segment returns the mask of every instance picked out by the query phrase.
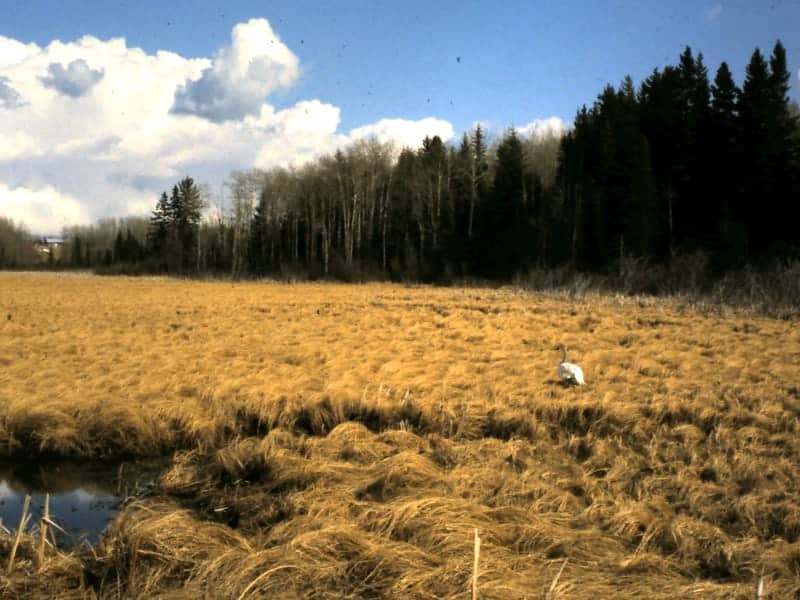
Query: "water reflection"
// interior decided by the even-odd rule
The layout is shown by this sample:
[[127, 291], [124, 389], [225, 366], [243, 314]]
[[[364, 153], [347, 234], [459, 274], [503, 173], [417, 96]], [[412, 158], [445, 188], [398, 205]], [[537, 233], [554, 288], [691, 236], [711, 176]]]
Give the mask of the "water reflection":
[[37, 527], [44, 512], [45, 494], [50, 493], [50, 517], [64, 531], [54, 530], [57, 544], [62, 548], [70, 547], [85, 541], [95, 545], [106, 526], [119, 512], [123, 498], [142, 489], [156, 479], [157, 468], [151, 465], [129, 464], [114, 468], [88, 469], [84, 466], [64, 464], [41, 466], [0, 464], [0, 519], [7, 530], [14, 532], [19, 524], [25, 496], [31, 494], [30, 518], [26, 531]]

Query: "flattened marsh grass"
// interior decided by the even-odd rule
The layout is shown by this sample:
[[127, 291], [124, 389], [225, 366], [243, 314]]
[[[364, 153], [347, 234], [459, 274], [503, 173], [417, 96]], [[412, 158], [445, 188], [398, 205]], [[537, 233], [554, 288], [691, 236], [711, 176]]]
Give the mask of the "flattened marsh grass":
[[[668, 301], [604, 296], [575, 299], [511, 290], [313, 284], [289, 285], [0, 274], [0, 312], [15, 315], [0, 325], [0, 455], [93, 460], [175, 454], [153, 495], [128, 504], [95, 552], [46, 553], [41, 570], [36, 562], [40, 541], [33, 529], [21, 537], [12, 576], [0, 579], [1, 597], [466, 598], [473, 592], [475, 530], [480, 531], [478, 598], [753, 598], [758, 578], [764, 577], [763, 599], [791, 598], [800, 594], [800, 333], [797, 323], [742, 314], [701, 313]], [[563, 341], [586, 373], [587, 385], [573, 390], [559, 385], [554, 370], [560, 356], [550, 349]], [[0, 565], [6, 565], [14, 539], [0, 532]]]

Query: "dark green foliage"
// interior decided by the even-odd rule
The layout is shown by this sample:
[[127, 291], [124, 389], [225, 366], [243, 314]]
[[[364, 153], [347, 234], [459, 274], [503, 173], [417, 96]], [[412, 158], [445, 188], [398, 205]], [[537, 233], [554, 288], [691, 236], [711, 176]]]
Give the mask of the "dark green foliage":
[[[186, 177], [173, 187], [169, 198], [165, 192], [161, 195], [151, 216], [147, 236], [147, 253], [152, 257], [157, 269], [178, 272], [198, 271], [200, 258], [199, 231], [204, 203], [199, 190], [191, 177]], [[120, 230], [114, 245], [114, 256], [118, 257], [117, 262], [136, 262], [144, 257], [145, 252], [128, 229], [127, 239], [123, 239]]]
[[521, 143], [515, 130], [511, 129], [505, 136], [497, 149], [495, 173], [489, 202], [482, 203], [478, 211], [480, 218], [477, 241], [480, 261], [478, 264], [482, 275], [493, 278], [508, 279], [531, 258], [532, 254], [529, 221], [529, 206], [525, 186], [525, 175], [523, 169], [523, 156]]
[[76, 235], [73, 240], [72, 249], [71, 262], [73, 266], [78, 267], [83, 266], [84, 260], [82, 239], [80, 235]]
[[768, 63], [758, 49], [753, 53], [742, 90], [738, 91], [726, 63], [721, 64], [711, 87], [701, 53], [696, 56], [686, 47], [677, 66], [653, 71], [634, 98], [631, 81], [625, 80], [618, 91], [607, 86], [591, 109], [578, 112], [574, 130], [562, 141], [559, 175], [565, 211], [573, 230], [571, 255], [576, 266], [603, 271], [615, 263], [613, 249], [616, 241], [620, 260], [628, 253], [668, 264], [676, 254], [700, 250], [712, 257], [718, 270], [778, 256], [797, 256], [798, 183], [797, 124], [790, 110], [785, 52], [779, 41]]
[[717, 230], [718, 238], [716, 246], [719, 262], [728, 264], [737, 262], [746, 252], [747, 208], [743, 201], [741, 183], [730, 175], [742, 168], [744, 158], [741, 143], [741, 125], [738, 115], [739, 97], [741, 92], [735, 84], [727, 63], [723, 62], [718, 69], [712, 88], [712, 94], [710, 122], [711, 136], [714, 141], [714, 151], [707, 156], [709, 178], [714, 182], [716, 205], [719, 222]]
[[148, 238], [147, 243], [149, 253], [159, 261], [159, 265], [165, 265], [164, 259], [167, 253], [171, 225], [170, 204], [166, 191], [160, 197], [152, 214], [148, 231]]
[[268, 225], [268, 200], [266, 194], [262, 194], [261, 198], [255, 209], [254, 215], [250, 227], [250, 232], [248, 254], [250, 272], [255, 275], [262, 276], [273, 267], [272, 262], [273, 257], [270, 256], [270, 231]]
[[128, 262], [128, 253], [124, 238], [121, 230], [118, 230], [117, 235], [114, 242], [113, 249], [113, 254], [114, 262]]
[[[797, 224], [800, 217], [800, 132], [797, 108], [789, 103], [790, 75], [784, 47], [778, 41], [768, 58], [754, 50], [740, 90], [726, 63], [720, 65], [711, 84], [703, 55], [685, 47], [676, 64], [654, 70], [637, 88], [629, 76], [617, 87], [607, 85], [592, 104], [577, 111], [572, 129], [557, 143], [523, 139], [511, 128], [494, 144], [479, 125], [450, 147], [438, 137], [426, 137], [419, 148], [405, 148], [398, 152], [374, 140], [362, 140], [298, 168], [232, 174], [230, 211], [219, 209], [214, 222], [202, 220], [204, 206], [201, 191], [188, 176], [159, 197], [147, 227], [146, 245], [129, 228], [114, 224], [111, 236], [73, 236], [70, 254], [74, 266], [100, 266], [114, 263], [176, 273], [223, 272], [234, 276], [335, 277], [350, 280], [381, 278], [448, 282], [472, 276], [505, 281], [525, 271], [568, 265], [572, 269], [623, 275], [630, 264], [648, 264], [660, 269], [679, 268], [683, 256], [693, 256], [718, 273], [745, 265], [798, 256]], [[0, 262], [9, 264], [9, 249], [0, 245]]]

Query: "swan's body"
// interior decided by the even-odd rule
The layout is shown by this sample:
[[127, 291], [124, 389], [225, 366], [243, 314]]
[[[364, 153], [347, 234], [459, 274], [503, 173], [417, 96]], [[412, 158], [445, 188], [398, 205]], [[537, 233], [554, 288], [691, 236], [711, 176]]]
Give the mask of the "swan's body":
[[563, 345], [559, 345], [557, 349], [562, 350], [562, 360], [559, 364], [557, 370], [558, 375], [562, 382], [569, 385], [584, 385], [585, 383], [582, 369], [578, 365], [567, 362], [567, 347]]

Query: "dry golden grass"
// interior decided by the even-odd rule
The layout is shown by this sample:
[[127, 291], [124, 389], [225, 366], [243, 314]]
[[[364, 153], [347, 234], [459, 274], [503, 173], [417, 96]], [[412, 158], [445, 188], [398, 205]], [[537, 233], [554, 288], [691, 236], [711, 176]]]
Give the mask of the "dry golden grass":
[[[176, 453], [154, 496], [131, 503], [114, 523], [97, 555], [52, 555], [39, 573], [33, 566], [34, 539], [22, 542], [20, 563], [11, 577], [0, 577], [0, 596], [300, 598], [466, 598], [472, 593], [474, 529], [481, 537], [478, 598], [753, 598], [759, 576], [765, 578], [764, 600], [800, 597], [800, 332], [797, 323], [732, 313], [701, 313], [668, 301], [618, 297], [563, 298], [520, 291], [363, 285], [198, 282], [0, 273], [0, 455], [113, 459]], [[555, 378], [558, 342], [567, 343], [586, 374], [587, 386], [564, 389]], [[11, 542], [0, 534], [0, 565]]]

